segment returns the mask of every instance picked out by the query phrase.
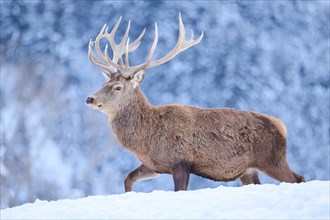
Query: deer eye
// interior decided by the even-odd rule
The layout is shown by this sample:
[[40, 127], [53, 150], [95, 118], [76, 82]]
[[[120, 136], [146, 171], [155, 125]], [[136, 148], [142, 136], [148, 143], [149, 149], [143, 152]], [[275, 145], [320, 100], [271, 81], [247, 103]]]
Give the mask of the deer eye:
[[119, 86], [115, 88], [116, 91], [120, 91], [121, 89], [121, 87]]

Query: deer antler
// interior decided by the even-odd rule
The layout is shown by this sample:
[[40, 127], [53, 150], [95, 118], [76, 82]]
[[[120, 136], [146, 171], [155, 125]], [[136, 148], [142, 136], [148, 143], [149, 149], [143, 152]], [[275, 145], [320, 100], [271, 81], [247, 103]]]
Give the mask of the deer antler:
[[[129, 44], [128, 34], [130, 27], [130, 20], [128, 24], [126, 31], [122, 40], [120, 44], [116, 44], [114, 40], [114, 36], [118, 28], [121, 21], [121, 16], [114, 27], [110, 33], [108, 33], [108, 29], [105, 24], [94, 41], [90, 40], [89, 46], [89, 50], [88, 54], [90, 59], [92, 63], [106, 70], [111, 73], [115, 72], [120, 71], [124, 77], [128, 78], [138, 71], [147, 69], [155, 67], [165, 63], [172, 59], [176, 56], [181, 52], [199, 43], [203, 39], [203, 31], [200, 36], [196, 39], [194, 39], [194, 34], [191, 29], [191, 36], [189, 40], [185, 40], [185, 30], [183, 22], [182, 23], [181, 13], [179, 13], [179, 35], [178, 40], [175, 46], [168, 54], [161, 58], [155, 61], [151, 61], [158, 42], [158, 29], [156, 21], [155, 24], [155, 37], [148, 55], [146, 61], [140, 65], [134, 66], [129, 66], [129, 59], [128, 54], [131, 52], [136, 50], [140, 45], [140, 41], [145, 33], [145, 28], [137, 39], [131, 44]], [[101, 52], [99, 43], [102, 38], [107, 39], [113, 52], [113, 59], [111, 60], [108, 55], [108, 45], [105, 46], [104, 54]], [[93, 47], [94, 45], [97, 55], [96, 57], [93, 51]], [[125, 53], [125, 64], [123, 61], [122, 57]], [[117, 64], [119, 60], [120, 64]]]

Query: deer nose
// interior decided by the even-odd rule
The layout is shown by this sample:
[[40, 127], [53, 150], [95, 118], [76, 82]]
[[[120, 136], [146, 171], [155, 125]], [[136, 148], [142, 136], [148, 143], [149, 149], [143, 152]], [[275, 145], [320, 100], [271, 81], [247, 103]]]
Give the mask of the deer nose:
[[93, 103], [94, 99], [93, 97], [87, 97], [86, 99], [86, 103], [89, 104]]

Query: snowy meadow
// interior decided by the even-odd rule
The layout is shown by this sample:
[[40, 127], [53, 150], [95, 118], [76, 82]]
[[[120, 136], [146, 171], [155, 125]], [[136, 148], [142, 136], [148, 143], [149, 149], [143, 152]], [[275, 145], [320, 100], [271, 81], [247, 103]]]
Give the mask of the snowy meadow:
[[291, 184], [283, 183], [277, 186], [272, 184], [258, 185], [251, 185], [240, 187], [225, 187], [221, 186], [214, 189], [204, 189], [193, 191], [179, 192], [156, 191], [149, 193], [138, 193], [132, 192], [120, 195], [100, 196], [94, 196], [73, 200], [62, 200], [49, 202], [37, 200], [32, 204], [25, 204], [21, 206], [9, 209], [1, 210], [1, 219], [116, 219], [329, 219], [329, 181], [312, 181], [312, 182], [297, 184]]
[[[325, 218], [329, 218], [330, 104], [330, 32], [330, 6], [329, 1], [159, 1], [5, 1], [0, 1], [1, 49], [1, 142], [0, 146], [1, 218], [110, 218]], [[173, 185], [171, 176], [165, 175], [133, 185], [136, 193], [124, 194], [123, 182], [126, 174], [141, 164], [132, 154], [121, 147], [108, 125], [106, 116], [87, 107], [85, 103], [85, 97], [99, 89], [104, 81], [99, 69], [90, 63], [87, 56], [89, 39], [96, 37], [104, 23], [112, 27], [119, 17], [123, 15], [123, 23], [118, 32], [118, 40], [123, 36], [128, 19], [132, 19], [130, 38], [135, 39], [146, 26], [147, 30], [140, 48], [130, 56], [130, 63], [137, 65], [145, 60], [154, 36], [154, 21], [158, 24], [159, 40], [154, 59], [164, 56], [176, 43], [178, 31], [177, 18], [180, 11], [187, 30], [194, 29], [197, 36], [203, 30], [205, 34], [202, 42], [162, 66], [148, 70], [141, 88], [150, 102], [155, 105], [177, 103], [209, 108], [224, 107], [259, 112], [277, 117], [286, 124], [288, 135], [287, 146], [287, 158], [292, 169], [305, 177], [308, 182], [301, 184], [282, 184], [262, 174], [259, 179], [266, 185], [237, 187], [242, 185], [239, 181], [217, 182], [191, 175], [189, 187], [190, 192], [172, 193]], [[141, 203], [143, 212], [125, 213], [124, 207], [133, 207], [137, 202]], [[159, 216], [152, 210], [159, 210], [162, 203], [167, 204], [169, 209]], [[79, 216], [80, 210], [88, 210], [89, 215]], [[55, 215], [61, 211], [63, 216]], [[242, 207], [241, 211], [234, 206]]]

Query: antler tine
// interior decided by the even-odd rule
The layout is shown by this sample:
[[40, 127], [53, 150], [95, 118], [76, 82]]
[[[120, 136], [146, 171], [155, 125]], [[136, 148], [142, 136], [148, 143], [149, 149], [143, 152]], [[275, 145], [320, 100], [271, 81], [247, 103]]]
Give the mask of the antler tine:
[[[105, 55], [107, 60], [105, 60], [109, 63], [111, 63], [112, 62], [109, 57], [108, 54], [108, 44], [106, 44], [104, 52]], [[110, 67], [108, 68], [112, 70], [109, 72], [113, 73], [117, 72], [117, 69], [112, 66], [108, 66]]]
[[180, 40], [180, 44], [183, 40], [184, 42], [185, 36], [185, 28], [182, 20], [181, 13], [180, 11], [179, 14], [179, 36], [178, 45]]
[[192, 31], [190, 40], [186, 41], [185, 38], [185, 30], [181, 15], [181, 13], [179, 13], [179, 35], [178, 40], [175, 46], [168, 54], [161, 58], [155, 61], [150, 62], [150, 64], [145, 68], [147, 69], [152, 68], [158, 66], [167, 62], [176, 56], [181, 52], [197, 44], [202, 40], [203, 36], [203, 31], [201, 34], [198, 38], [194, 40], [194, 35]]
[[105, 28], [106, 28], [106, 24], [105, 23], [101, 30], [97, 36], [95, 40], [95, 45], [94, 43], [96, 51], [96, 52], [98, 56], [104, 59], [105, 57], [102, 53], [100, 49], [99, 41], [101, 40], [104, 34]]
[[[116, 31], [117, 31], [122, 19], [122, 17], [121, 15], [113, 28], [109, 34], [106, 34], [106, 38], [107, 38], [109, 42], [111, 47], [114, 48], [117, 46], [115, 42], [114, 38]], [[108, 32], [109, 31], [105, 32], [108, 33]]]
[[126, 77], [128, 77], [134, 73], [139, 71], [140, 70], [145, 69], [148, 64], [150, 63], [157, 45], [158, 41], [158, 29], [156, 21], [155, 23], [155, 35], [154, 40], [148, 55], [146, 62], [144, 62], [144, 63], [134, 67], [130, 67], [126, 68], [126, 71], [122, 74]]
[[152, 58], [158, 42], [158, 27], [156, 21], [155, 24], [155, 35], [153, 43], [149, 53], [148, 56], [146, 63], [147, 64], [149, 64], [150, 63]]
[[192, 29], [191, 28], [191, 33], [190, 40], [188, 41], [190, 41], [194, 40], [194, 33]]
[[120, 44], [118, 45], [125, 45], [126, 47], [126, 44], [130, 28], [130, 24], [131, 22], [129, 19], [128, 24], [128, 26], [127, 27], [124, 35]]
[[127, 40], [126, 47], [125, 57], [125, 61], [126, 71], [129, 67], [129, 60], [128, 56], [129, 50], [128, 52], [129, 46], [129, 37]]
[[134, 51], [139, 47], [141, 43], [140, 41], [144, 35], [146, 30], [146, 28], [144, 28], [144, 29], [137, 39], [131, 44], [129, 46], [129, 52], [133, 52]]

